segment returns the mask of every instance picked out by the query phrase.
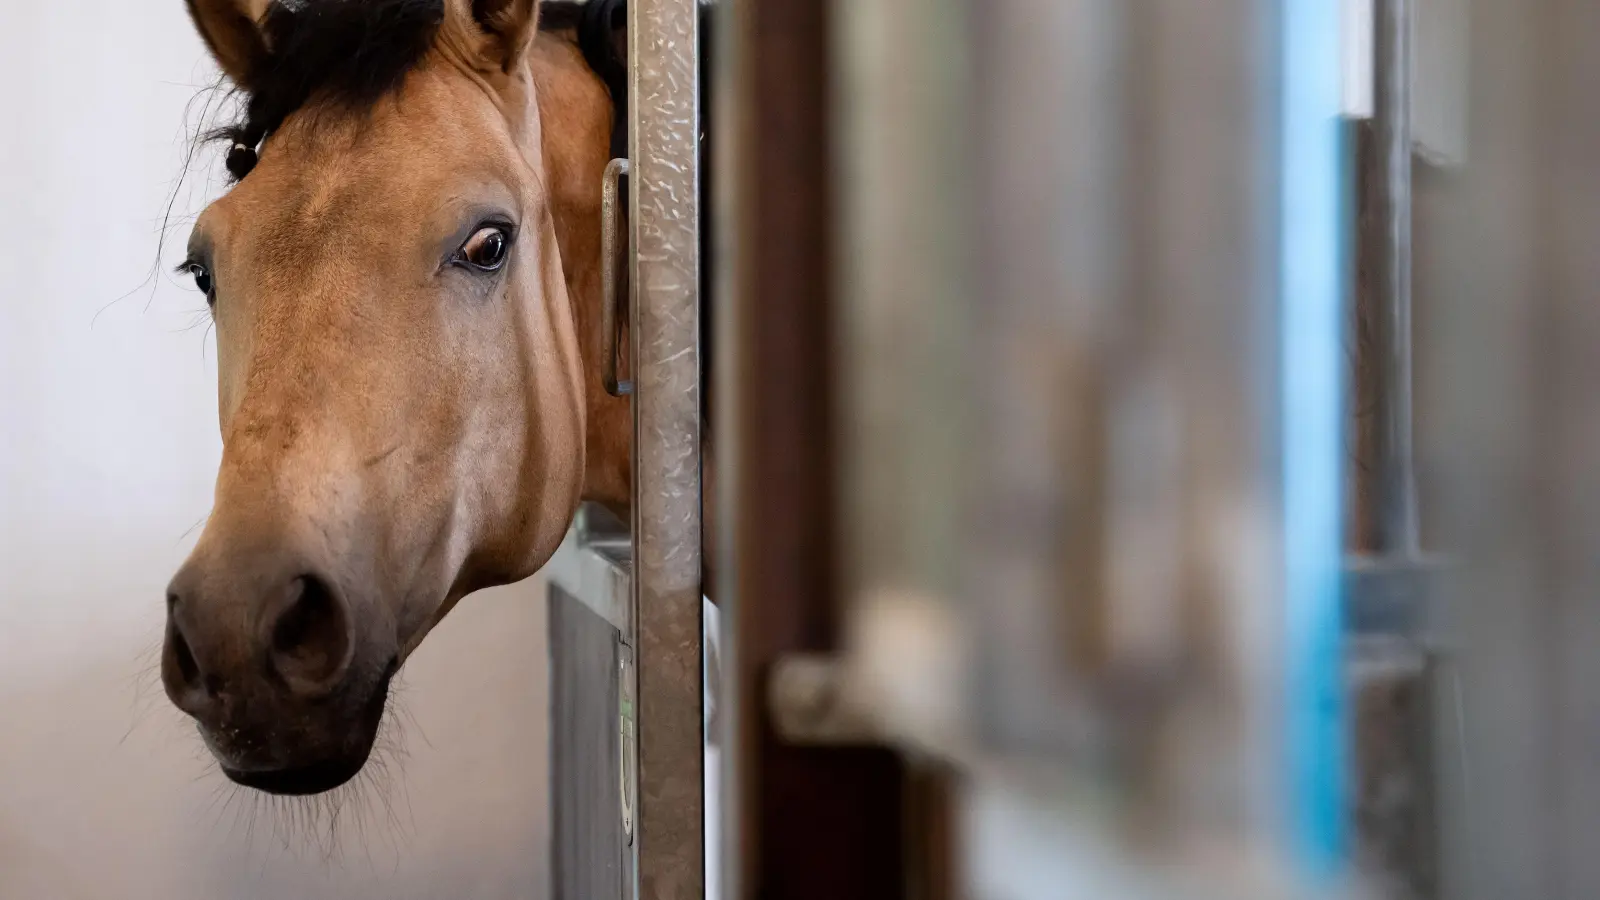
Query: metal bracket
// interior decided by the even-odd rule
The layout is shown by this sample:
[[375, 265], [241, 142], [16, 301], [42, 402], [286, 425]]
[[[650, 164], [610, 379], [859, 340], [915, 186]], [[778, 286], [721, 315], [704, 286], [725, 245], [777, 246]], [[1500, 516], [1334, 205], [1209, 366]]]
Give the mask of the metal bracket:
[[629, 172], [629, 159], [616, 157], [609, 162], [604, 172], [602, 188], [601, 226], [602, 342], [601, 352], [604, 387], [614, 397], [628, 396], [633, 392], [632, 381], [618, 381], [619, 307], [618, 269], [624, 264], [628, 245], [625, 237], [620, 238], [621, 247], [619, 252], [621, 209], [621, 181]]
[[1344, 570], [1346, 582], [1345, 626], [1347, 633], [1358, 636], [1394, 636], [1413, 640], [1433, 648], [1442, 644], [1444, 624], [1438, 607], [1440, 602], [1439, 579], [1447, 571], [1448, 561], [1440, 557], [1387, 557], [1353, 556], [1346, 559]]

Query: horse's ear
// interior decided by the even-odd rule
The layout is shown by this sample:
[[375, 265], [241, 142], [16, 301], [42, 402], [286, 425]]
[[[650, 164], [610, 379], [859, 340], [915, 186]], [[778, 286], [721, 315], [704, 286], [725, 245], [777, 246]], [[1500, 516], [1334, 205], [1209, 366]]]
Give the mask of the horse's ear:
[[539, 0], [470, 0], [471, 13], [476, 24], [491, 41], [486, 51], [491, 54], [491, 62], [508, 73], [520, 62], [537, 33]]
[[269, 53], [260, 24], [272, 0], [186, 0], [189, 13], [199, 33], [224, 74], [236, 84], [248, 90], [250, 77]]

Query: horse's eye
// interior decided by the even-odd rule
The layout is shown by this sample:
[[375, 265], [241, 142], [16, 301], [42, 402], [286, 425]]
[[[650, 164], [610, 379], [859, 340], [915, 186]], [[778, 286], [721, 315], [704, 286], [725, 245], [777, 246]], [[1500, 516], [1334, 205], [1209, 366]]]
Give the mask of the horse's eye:
[[213, 302], [214, 298], [212, 292], [213, 286], [211, 274], [202, 264], [190, 262], [187, 266], [188, 273], [193, 277], [196, 288], [206, 295], [208, 303]]
[[459, 253], [459, 257], [474, 268], [484, 271], [495, 271], [503, 265], [510, 247], [510, 236], [503, 226], [487, 226], [480, 229], [464, 244]]

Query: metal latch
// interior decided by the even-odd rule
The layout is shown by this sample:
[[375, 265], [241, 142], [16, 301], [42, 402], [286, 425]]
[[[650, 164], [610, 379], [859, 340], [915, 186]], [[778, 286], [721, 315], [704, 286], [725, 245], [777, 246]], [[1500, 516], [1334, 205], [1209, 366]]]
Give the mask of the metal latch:
[[629, 160], [615, 157], [608, 164], [603, 175], [601, 217], [601, 280], [602, 292], [601, 355], [604, 387], [610, 395], [620, 397], [632, 394], [632, 381], [619, 381], [617, 360], [619, 349], [620, 324], [619, 307], [620, 302], [619, 269], [626, 263], [628, 244], [626, 237], [620, 235], [621, 213], [621, 181], [629, 172]]

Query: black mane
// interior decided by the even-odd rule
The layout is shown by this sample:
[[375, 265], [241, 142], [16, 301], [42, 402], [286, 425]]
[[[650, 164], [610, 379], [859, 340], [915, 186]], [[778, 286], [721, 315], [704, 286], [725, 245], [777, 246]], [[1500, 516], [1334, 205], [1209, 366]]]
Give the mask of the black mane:
[[[297, 111], [313, 101], [347, 111], [362, 111], [400, 87], [407, 75], [423, 62], [445, 18], [444, 0], [281, 0], [270, 5], [261, 26], [269, 54], [249, 72], [236, 87], [245, 98], [241, 120], [212, 131], [210, 137], [231, 144], [226, 166], [234, 179], [242, 179], [254, 165], [256, 147]], [[582, 2], [547, 2], [542, 4], [541, 29], [558, 30], [575, 27], [582, 13]]]

